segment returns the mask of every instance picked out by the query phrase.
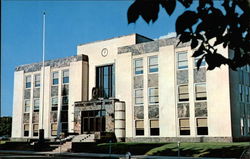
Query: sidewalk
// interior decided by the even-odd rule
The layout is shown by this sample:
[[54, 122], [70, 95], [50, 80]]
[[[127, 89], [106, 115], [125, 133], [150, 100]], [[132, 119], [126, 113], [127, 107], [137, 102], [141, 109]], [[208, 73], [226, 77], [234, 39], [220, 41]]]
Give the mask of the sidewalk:
[[[74, 157], [82, 157], [99, 158], [103, 158], [103, 157], [107, 158], [126, 159], [126, 155], [124, 154], [108, 154], [90, 153], [72, 153], [66, 152], [62, 153], [54, 152], [43, 152], [25, 151], [16, 151], [0, 150], [0, 154], [5, 154], [22, 155], [35, 155], [51, 156]], [[132, 154], [131, 159], [196, 159], [198, 158], [192, 157], [184, 157], [166, 156], [153, 156], [137, 155], [133, 155]], [[220, 159], [222, 158], [211, 158], [202, 157], [198, 159]], [[226, 159], [236, 159], [234, 158], [223, 158]]]

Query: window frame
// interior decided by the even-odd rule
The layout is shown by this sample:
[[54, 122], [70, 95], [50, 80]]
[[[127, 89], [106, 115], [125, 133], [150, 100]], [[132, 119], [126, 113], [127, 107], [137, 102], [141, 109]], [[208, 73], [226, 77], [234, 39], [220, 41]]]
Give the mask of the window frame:
[[[197, 56], [199, 57], [195, 57], [194, 60], [194, 68], [198, 69], [197, 68], [197, 63], [200, 58], [202, 58], [202, 56]], [[199, 68], [201, 68], [206, 67], [206, 62], [204, 57]]]
[[[135, 136], [144, 136], [145, 134], [145, 127], [144, 120], [135, 120], [134, 124], [135, 122]], [[137, 123], [136, 125], [137, 121], [142, 121], [143, 123], [143, 128], [137, 128]], [[142, 132], [142, 134], [139, 133], [138, 135], [138, 132]]]
[[[58, 96], [53, 96], [55, 97], [51, 97], [51, 111], [57, 111], [58, 109]], [[53, 99], [54, 99], [57, 98], [57, 104], [53, 104]], [[55, 105], [56, 105], [56, 106], [55, 107]]]
[[[23, 136], [25, 137], [29, 137], [29, 136], [30, 132], [29, 134], [30, 130], [29, 132], [30, 124], [26, 123], [27, 124], [23, 124]], [[25, 130], [25, 126], [28, 125], [28, 130]]]
[[[40, 98], [34, 98], [33, 101], [33, 112], [39, 112], [40, 108]], [[38, 109], [35, 109], [35, 108], [36, 104], [35, 106], [36, 102], [34, 101], [37, 101], [38, 99], [39, 106], [38, 104]]]
[[[25, 89], [31, 89], [31, 75], [26, 75], [25, 78]], [[30, 81], [28, 83], [28, 77]]]
[[[208, 128], [208, 118], [206, 117], [198, 117], [194, 120], [196, 120], [196, 132], [197, 136], [208, 136], [209, 135]], [[206, 128], [204, 125], [203, 127], [201, 126], [199, 127], [198, 124], [198, 120], [201, 119], [206, 119], [206, 126], [207, 124]], [[199, 128], [204, 128], [208, 129], [206, 130], [207, 132], [207, 134], [199, 134], [199, 130], [200, 132]]]
[[[160, 136], [160, 124], [159, 119], [150, 119], [149, 122], [149, 127], [150, 131], [149, 132], [150, 136]], [[158, 128], [152, 128], [151, 125], [151, 121], [158, 121]], [[154, 130], [158, 129], [158, 133], [156, 134], [152, 134], [152, 129], [156, 129]], [[156, 130], [156, 132], [157, 132], [157, 131]]]
[[[158, 73], [159, 71], [159, 66], [158, 55], [152, 55], [154, 56], [149, 56], [148, 59], [148, 74]], [[150, 59], [152, 59], [153, 58], [157, 58], [157, 64], [150, 64]], [[157, 70], [155, 71], [151, 71], [151, 67], [155, 67], [155, 65]]]
[[[38, 137], [39, 135], [39, 125], [40, 124], [36, 123], [32, 125], [33, 127], [32, 126], [33, 134], [32, 133], [33, 137]], [[35, 129], [35, 125], [37, 125], [37, 130]]]
[[[52, 74], [52, 85], [54, 86], [59, 85], [59, 71], [53, 71]], [[55, 74], [57, 74], [57, 78], [55, 78]], [[58, 82], [55, 82], [56, 81]]]
[[[190, 120], [190, 118], [178, 118], [179, 130], [179, 136], [190, 136], [191, 134]], [[181, 124], [181, 120], [188, 120], [189, 126], [190, 127], [182, 127]], [[187, 128], [187, 131], [189, 131], [188, 134], [182, 134], [181, 131], [182, 131], [181, 128]]]
[[[30, 99], [25, 99], [24, 102], [24, 113], [30, 113], [31, 101]], [[29, 101], [29, 105], [27, 106], [26, 103], [28, 101]], [[28, 107], [29, 107], [27, 112], [26, 107]]]
[[[142, 88], [137, 88], [139, 89], [134, 89], [134, 105], [137, 106], [142, 106], [144, 103], [144, 94], [143, 90], [145, 89]], [[137, 91], [141, 90], [142, 91], [141, 95], [143, 96], [138, 96], [137, 98], [136, 93]], [[136, 103], [137, 100], [135, 99], [140, 98], [142, 101], [142, 103]]]
[[[184, 70], [188, 69], [188, 52], [186, 51], [180, 51], [182, 52], [177, 52], [177, 70]], [[186, 59], [184, 60], [180, 60], [179, 57], [180, 54], [186, 54]], [[182, 68], [180, 68], [179, 63], [181, 62], [186, 62], [186, 65]]]
[[[176, 100], [180, 103], [184, 102], [188, 102], [190, 97], [189, 96], [189, 85], [187, 84], [182, 84], [177, 86], [178, 92], [177, 90], [178, 95], [177, 96], [178, 100]], [[184, 87], [182, 86], [187, 86], [187, 93], [181, 93], [180, 91], [180, 87]], [[188, 95], [188, 99], [186, 100], [180, 98], [181, 95]]]
[[[151, 105], [158, 105], [159, 103], [159, 88], [157, 87], [148, 87], [148, 104]], [[150, 95], [150, 90], [152, 89], [157, 89], [157, 96], [154, 96]], [[151, 98], [153, 97], [157, 97], [158, 99], [158, 101], [156, 102], [151, 102], [150, 99]]]
[[[62, 83], [64, 84], [68, 84], [69, 82], [69, 70], [67, 68], [66, 70], [62, 70]], [[68, 76], [64, 76], [66, 71], [67, 73], [68, 71]], [[65, 81], [66, 79], [66, 83]]]
[[[137, 58], [133, 59], [133, 61], [134, 65], [133, 63], [134, 67], [133, 68], [134, 76], [136, 76], [143, 75], [144, 73], [143, 62], [143, 58]], [[142, 65], [140, 66], [136, 66], [136, 61], [141, 61]], [[135, 71], [138, 69], [142, 69], [139, 71]], [[137, 73], [138, 72], [140, 73]]]
[[[51, 136], [57, 136], [58, 123], [51, 123]], [[53, 129], [53, 125], [55, 124], [56, 126], [56, 130]], [[53, 133], [54, 131], [55, 133], [56, 134]]]
[[[205, 83], [195, 83], [194, 86], [194, 91], [195, 99], [194, 97], [195, 101], [206, 101], [207, 99], [207, 84]], [[197, 85], [205, 85], [205, 92], [201, 92], [197, 92]], [[205, 93], [206, 95], [206, 97], [198, 97], [199, 98], [200, 98], [202, 99], [198, 99], [197, 100], [197, 96], [199, 93], [202, 94], [200, 93]]]
[[[36, 88], [40, 87], [41, 83], [41, 78], [40, 74], [35, 74], [34, 77], [34, 87]], [[37, 80], [37, 77], [39, 77], [39, 80]], [[37, 83], [38, 83], [38, 84], [37, 85]]]

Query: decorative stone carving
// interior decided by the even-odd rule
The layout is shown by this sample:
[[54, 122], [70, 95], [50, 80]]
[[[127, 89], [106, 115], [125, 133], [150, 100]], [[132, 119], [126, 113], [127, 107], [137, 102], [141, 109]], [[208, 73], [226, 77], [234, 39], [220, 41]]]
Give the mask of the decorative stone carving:
[[199, 102], [195, 103], [195, 117], [207, 117], [207, 103], [205, 102]]
[[158, 87], [158, 74], [149, 74], [148, 77], [148, 87]]
[[39, 121], [39, 112], [33, 112], [32, 119], [32, 123], [38, 123]]
[[135, 76], [134, 79], [134, 89], [139, 88], [143, 88], [143, 75], [139, 75], [141, 76]]
[[28, 113], [24, 113], [23, 118], [23, 123], [29, 123], [30, 114]]
[[149, 115], [148, 113], [149, 119], [155, 118], [159, 118], [159, 106], [157, 105], [151, 105], [153, 106], [149, 106], [148, 110], [149, 109], [148, 111]]
[[40, 88], [34, 88], [33, 93], [33, 98], [40, 98]]
[[178, 70], [177, 73], [177, 82], [178, 86], [180, 84], [187, 84], [188, 82], [188, 70]]
[[189, 117], [189, 103], [178, 103], [177, 107], [178, 111], [178, 117]]
[[52, 86], [51, 89], [51, 96], [53, 97], [54, 96], [58, 96], [58, 86]]
[[50, 112], [50, 122], [52, 123], [57, 122], [57, 111], [54, 111]]
[[24, 92], [24, 99], [30, 99], [31, 94], [31, 90], [29, 89], [25, 89]]
[[144, 107], [142, 106], [134, 106], [134, 116], [135, 120], [140, 119], [144, 119]]
[[198, 72], [197, 69], [194, 69], [194, 82], [197, 83], [202, 82], [206, 82], [206, 68], [202, 67], [204, 68], [200, 68]]

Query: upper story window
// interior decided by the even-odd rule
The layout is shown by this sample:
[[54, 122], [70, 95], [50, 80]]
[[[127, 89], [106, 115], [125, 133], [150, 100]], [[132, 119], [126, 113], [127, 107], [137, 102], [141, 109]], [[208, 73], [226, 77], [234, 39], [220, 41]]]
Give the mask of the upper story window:
[[35, 80], [34, 79], [35, 83], [35, 87], [39, 87], [40, 85], [40, 74], [38, 74], [34, 76]]
[[143, 104], [143, 89], [139, 89], [135, 90], [135, 104], [138, 105]]
[[34, 111], [33, 109], [34, 112], [39, 112], [39, 110], [40, 100], [38, 99], [34, 99], [34, 105], [33, 103], [34, 107]]
[[189, 98], [188, 85], [180, 85], [178, 88], [178, 95], [180, 103], [182, 101], [189, 101]]
[[135, 59], [134, 62], [134, 71], [135, 75], [143, 74], [143, 59]]
[[[201, 63], [200, 68], [205, 66], [206, 65], [205, 58], [203, 58]], [[193, 60], [195, 60], [194, 67], [197, 67], [197, 64], [198, 60], [202, 57], [197, 57]]]
[[188, 68], [188, 67], [187, 52], [181, 52], [177, 54], [178, 68], [179, 69], [184, 69]]
[[158, 56], [153, 56], [149, 57], [149, 73], [159, 72], [158, 71]]
[[158, 88], [149, 88], [149, 104], [154, 104], [159, 102], [158, 93]]
[[24, 105], [25, 103], [24, 112], [27, 113], [30, 111], [30, 100], [25, 100], [25, 101]]
[[64, 70], [63, 73], [63, 83], [66, 84], [64, 83], [69, 83], [69, 70]]
[[25, 83], [25, 88], [31, 88], [31, 76], [29, 75], [30, 76], [26, 76], [25, 82], [26, 84]]
[[206, 84], [204, 83], [202, 84], [196, 84], [195, 86], [196, 100], [206, 100], [207, 99], [206, 88]]
[[59, 83], [59, 79], [58, 76], [59, 78], [58, 72], [53, 72], [52, 77], [53, 80], [52, 81], [53, 85], [57, 85]]
[[51, 103], [52, 103], [51, 108], [52, 111], [57, 111], [58, 109], [58, 97], [53, 97]]

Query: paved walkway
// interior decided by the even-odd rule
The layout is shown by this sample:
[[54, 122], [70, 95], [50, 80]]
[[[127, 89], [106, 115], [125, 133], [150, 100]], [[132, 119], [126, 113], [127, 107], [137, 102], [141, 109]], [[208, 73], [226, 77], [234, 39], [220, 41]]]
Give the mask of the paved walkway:
[[[90, 153], [72, 153], [66, 152], [62, 153], [54, 152], [43, 152], [25, 151], [16, 151], [0, 150], [0, 154], [4, 154], [21, 155], [27, 155], [42, 156], [40, 155], [49, 156], [59, 156], [75, 158], [83, 157], [100, 158], [104, 158], [102, 157], [108, 158], [112, 158], [127, 159], [125, 154], [108, 154]], [[190, 157], [182, 157], [164, 156], [153, 156], [137, 155], [133, 155], [132, 154], [131, 159], [196, 159], [198, 158]], [[222, 159], [220, 158], [208, 158], [203, 157], [198, 159]], [[229, 159], [236, 159], [234, 158], [226, 158]]]

